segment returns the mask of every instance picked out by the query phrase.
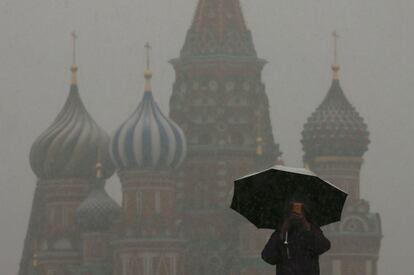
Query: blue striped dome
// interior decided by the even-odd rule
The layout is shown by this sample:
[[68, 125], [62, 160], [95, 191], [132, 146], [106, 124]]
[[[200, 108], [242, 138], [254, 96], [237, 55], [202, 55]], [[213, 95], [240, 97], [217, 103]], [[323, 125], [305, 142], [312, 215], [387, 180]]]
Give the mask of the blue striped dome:
[[143, 98], [134, 112], [122, 125], [115, 133], [112, 138], [110, 151], [112, 160], [119, 169], [165, 169], [178, 167], [184, 159], [186, 151], [186, 140], [183, 132], [178, 125], [164, 115], [153, 98], [149, 82], [151, 75], [148, 71], [145, 76], [147, 83]]

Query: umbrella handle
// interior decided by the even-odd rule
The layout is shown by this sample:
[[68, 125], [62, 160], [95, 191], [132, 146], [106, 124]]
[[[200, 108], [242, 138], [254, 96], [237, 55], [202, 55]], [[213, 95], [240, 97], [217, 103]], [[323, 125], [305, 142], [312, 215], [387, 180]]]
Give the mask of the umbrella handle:
[[288, 233], [286, 230], [285, 236], [285, 240], [284, 244], [286, 245], [287, 252], [287, 256], [289, 260], [290, 258], [290, 256], [288, 244]]

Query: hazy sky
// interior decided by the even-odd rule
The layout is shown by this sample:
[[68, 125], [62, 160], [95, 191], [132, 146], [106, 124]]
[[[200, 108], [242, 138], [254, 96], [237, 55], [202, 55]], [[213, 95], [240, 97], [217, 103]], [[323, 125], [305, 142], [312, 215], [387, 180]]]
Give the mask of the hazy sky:
[[[414, 128], [412, 107], [414, 102], [414, 40], [412, 27], [414, 23], [414, 0], [258, 0], [252, 1], [242, 0], [245, 18], [252, 31], [258, 55], [270, 61], [263, 73], [271, 108], [271, 116], [275, 137], [280, 144], [287, 165], [300, 166], [302, 154], [300, 139], [300, 132], [306, 119], [322, 100], [331, 83], [332, 40], [331, 33], [335, 28], [341, 35], [339, 53], [341, 84], [348, 97], [368, 124], [372, 142], [365, 157], [361, 182], [363, 198], [370, 201], [372, 210], [381, 214], [384, 235], [379, 264], [379, 274], [407, 275], [412, 269], [414, 239], [411, 233], [414, 226], [414, 183], [412, 179]], [[168, 102], [174, 77], [173, 69], [167, 62], [178, 55], [195, 9], [196, 0], [164, 0], [160, 1], [124, 0], [85, 0], [81, 1], [61, 0], [0, 0], [0, 159], [0, 274], [16, 274], [26, 230], [36, 179], [29, 166], [28, 156], [32, 142], [53, 120], [64, 103], [69, 89], [71, 54], [70, 31], [77, 30], [78, 36], [79, 87], [83, 101], [96, 121], [111, 134], [135, 108], [143, 93], [144, 43], [149, 40], [153, 45], [154, 94], [165, 113], [168, 113]], [[119, 199], [119, 180], [114, 176], [108, 189]]]

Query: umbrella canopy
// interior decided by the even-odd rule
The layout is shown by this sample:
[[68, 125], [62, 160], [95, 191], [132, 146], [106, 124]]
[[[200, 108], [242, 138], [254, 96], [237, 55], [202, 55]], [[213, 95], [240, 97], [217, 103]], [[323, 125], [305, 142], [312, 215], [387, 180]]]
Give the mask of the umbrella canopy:
[[282, 223], [285, 217], [286, 206], [293, 200], [299, 199], [305, 203], [305, 212], [308, 219], [317, 226], [321, 226], [340, 221], [342, 211], [347, 195], [348, 194], [328, 182], [323, 180], [307, 169], [288, 167], [278, 165], [260, 172], [248, 175], [234, 181], [234, 190], [232, 202], [230, 207], [253, 223], [258, 228], [277, 229]]

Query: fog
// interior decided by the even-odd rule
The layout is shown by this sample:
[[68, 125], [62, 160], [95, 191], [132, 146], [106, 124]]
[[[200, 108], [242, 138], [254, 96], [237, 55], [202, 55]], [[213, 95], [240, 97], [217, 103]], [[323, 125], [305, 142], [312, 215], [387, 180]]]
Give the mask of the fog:
[[[253, 37], [258, 55], [268, 61], [262, 74], [271, 107], [271, 117], [274, 135], [282, 150], [285, 163], [291, 166], [302, 166], [301, 131], [306, 119], [322, 101], [331, 83], [332, 33], [336, 29], [340, 36], [338, 54], [341, 84], [348, 98], [368, 124], [371, 142], [365, 155], [361, 178], [361, 196], [370, 202], [372, 212], [381, 213], [383, 237], [378, 266], [379, 274], [408, 274], [412, 268], [414, 240], [411, 235], [414, 226], [412, 197], [414, 193], [412, 174], [414, 159], [413, 87], [414, 41], [412, 27], [414, 23], [414, 2], [409, 0], [367, 0], [363, 1], [315, 0], [259, 0], [253, 1], [241, 0], [244, 15]], [[130, 0], [95, 0], [75, 1], [65, 0], [21, 1], [0, 0], [0, 131], [1, 135], [0, 150], [0, 266], [1, 274], [16, 274], [26, 232], [36, 179], [28, 160], [31, 144], [51, 123], [64, 104], [69, 90], [72, 47], [70, 33], [75, 29], [78, 35], [77, 60], [79, 67], [79, 90], [85, 106], [98, 124], [111, 133], [127, 118], [137, 105], [143, 94], [145, 59], [144, 43], [148, 41], [152, 44], [153, 93], [162, 110], [167, 114], [175, 71], [167, 61], [178, 56], [193, 17], [197, 0], [134, 1]], [[120, 200], [119, 178], [113, 175], [107, 188], [116, 199]]]

